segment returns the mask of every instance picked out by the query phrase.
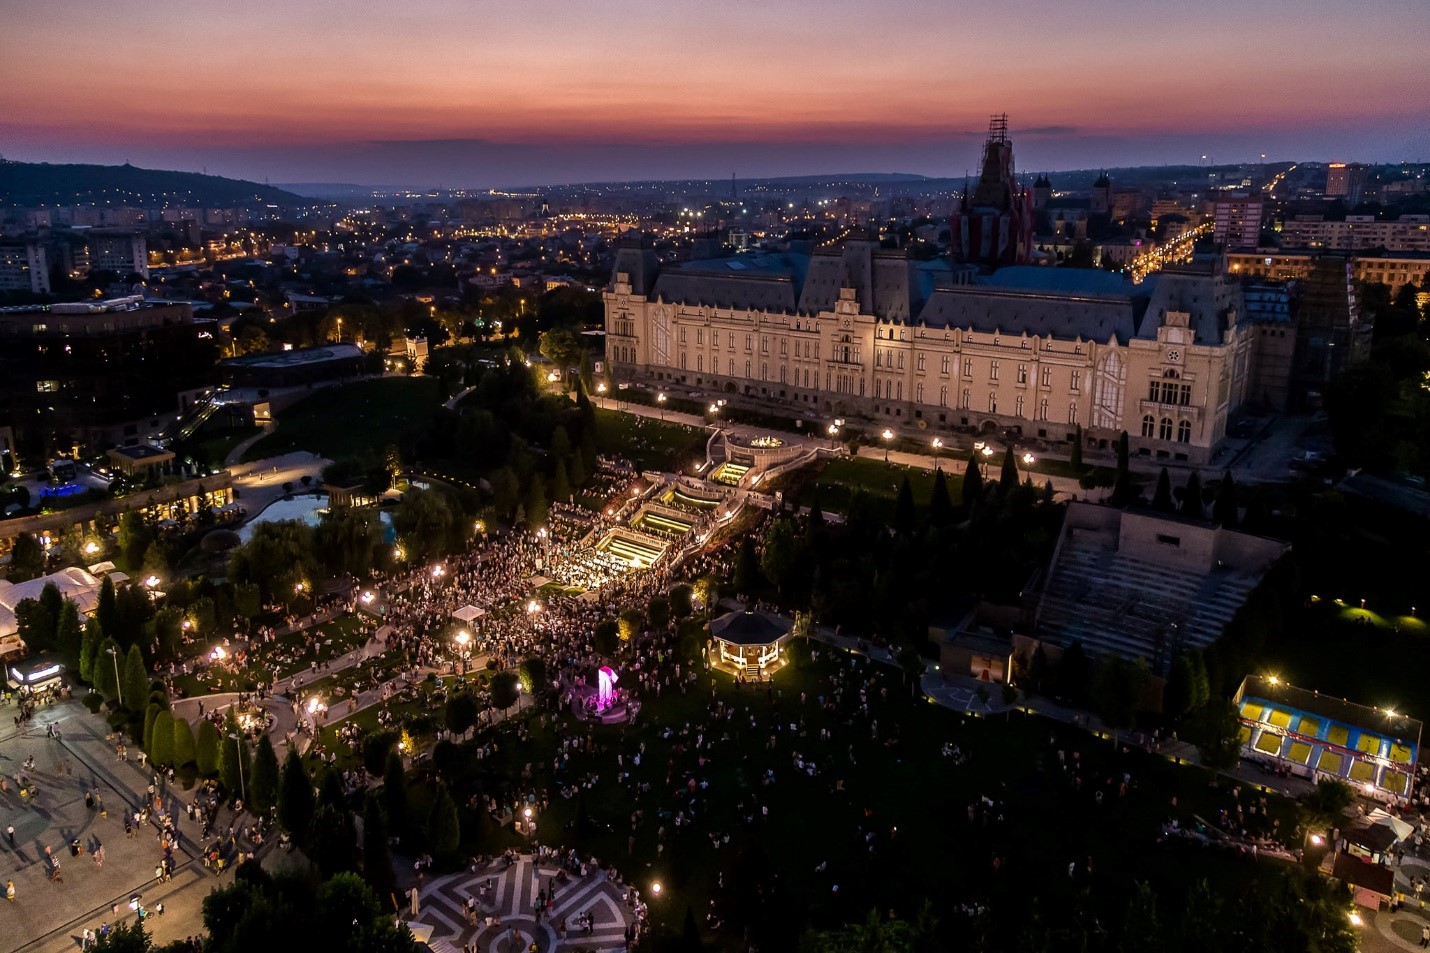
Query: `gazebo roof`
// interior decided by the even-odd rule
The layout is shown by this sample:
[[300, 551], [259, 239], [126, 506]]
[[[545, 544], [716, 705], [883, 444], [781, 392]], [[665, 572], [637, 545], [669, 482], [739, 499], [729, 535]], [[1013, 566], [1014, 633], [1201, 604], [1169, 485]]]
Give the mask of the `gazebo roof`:
[[793, 629], [793, 622], [782, 617], [751, 609], [731, 611], [711, 622], [711, 633], [715, 638], [728, 643], [742, 645], [763, 645], [772, 643], [789, 634]]

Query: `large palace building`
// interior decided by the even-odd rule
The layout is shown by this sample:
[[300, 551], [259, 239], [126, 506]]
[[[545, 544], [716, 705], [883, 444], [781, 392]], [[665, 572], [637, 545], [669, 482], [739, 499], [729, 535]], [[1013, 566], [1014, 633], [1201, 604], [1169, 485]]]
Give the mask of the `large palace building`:
[[[1257, 341], [1244, 320], [1240, 285], [1209, 276], [1163, 273], [1135, 286], [1108, 272], [1004, 264], [1018, 259], [1023, 194], [1011, 183], [979, 182], [978, 237], [955, 242], [961, 261], [918, 261], [859, 235], [816, 247], [794, 243], [784, 250], [662, 266], [651, 250], [620, 248], [604, 299], [608, 357], [616, 378], [741, 395], [829, 417], [861, 417], [935, 433], [957, 430], [1002, 431], [1053, 441], [1071, 441], [1080, 426], [1091, 447], [1107, 447], [1126, 430], [1136, 454], [1204, 464], [1225, 435], [1229, 416], [1246, 399]], [[1011, 153], [1005, 137], [989, 135], [996, 161], [984, 162], [983, 176], [1011, 177]], [[1006, 217], [985, 206], [1000, 195]]]

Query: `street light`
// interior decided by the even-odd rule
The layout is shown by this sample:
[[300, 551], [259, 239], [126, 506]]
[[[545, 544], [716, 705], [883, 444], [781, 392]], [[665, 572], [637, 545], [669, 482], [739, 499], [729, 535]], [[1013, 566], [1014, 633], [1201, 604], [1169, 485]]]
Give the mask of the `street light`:
[[934, 451], [936, 470], [940, 468], [939, 459], [939, 455], [943, 445], [941, 438], [935, 437], [932, 441], [932, 446]]
[[1035, 456], [1030, 452], [1025, 452], [1022, 457], [1022, 461], [1024, 465], [1030, 467], [1035, 461]]
[[657, 395], [657, 400], [660, 410], [660, 417], [663, 422], [664, 419], [664, 407], [667, 400], [667, 395], [663, 392], [659, 392]]
[[455, 639], [459, 646], [459, 651], [462, 662], [462, 676], [466, 675], [467, 647], [471, 637], [465, 630], [457, 632]]
[[886, 464], [889, 460], [889, 445], [895, 435], [891, 430], [886, 428], [882, 433], [881, 436], [885, 443], [885, 459]]
[[243, 801], [247, 802], [246, 791], [246, 785], [244, 780], [243, 761], [240, 735], [236, 733], [230, 732], [227, 737], [235, 742], [235, 758], [238, 765], [240, 776], [240, 795]]
[[116, 680], [116, 688], [118, 696], [118, 702], [121, 708], [123, 707], [122, 687], [117, 660], [117, 653], [115, 648], [111, 646], [106, 649], [113, 661]]

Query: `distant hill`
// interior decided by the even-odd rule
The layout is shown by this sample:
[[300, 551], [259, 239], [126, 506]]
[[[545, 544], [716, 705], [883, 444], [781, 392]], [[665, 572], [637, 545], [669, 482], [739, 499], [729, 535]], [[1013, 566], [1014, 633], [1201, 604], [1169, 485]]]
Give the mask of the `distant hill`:
[[79, 205], [129, 205], [145, 207], [170, 204], [219, 208], [250, 205], [300, 206], [313, 204], [311, 200], [283, 190], [251, 182], [189, 172], [143, 169], [128, 164], [120, 166], [36, 163], [0, 161], [0, 206]]
[[400, 190], [398, 186], [368, 186], [349, 183], [317, 183], [280, 183], [277, 187], [302, 196], [323, 199], [353, 199], [370, 198], [375, 194]]

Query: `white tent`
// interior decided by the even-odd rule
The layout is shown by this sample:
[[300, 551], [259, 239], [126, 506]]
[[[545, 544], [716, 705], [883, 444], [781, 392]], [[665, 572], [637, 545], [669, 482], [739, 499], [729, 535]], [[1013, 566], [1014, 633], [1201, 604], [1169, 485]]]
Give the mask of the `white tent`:
[[1394, 833], [1397, 842], [1403, 840], [1414, 832], [1414, 827], [1406, 822], [1390, 814], [1381, 808], [1377, 808], [1367, 816], [1372, 826], [1380, 825], [1389, 827]]
[[53, 584], [63, 598], [74, 601], [82, 616], [91, 615], [97, 607], [101, 582], [80, 567], [72, 567], [18, 584], [0, 579], [0, 637], [13, 635], [18, 628], [14, 610], [25, 598], [38, 600], [46, 585]]
[[452, 617], [465, 624], [470, 624], [475, 620], [482, 617], [486, 614], [485, 610], [471, 605], [465, 605], [452, 613]]

